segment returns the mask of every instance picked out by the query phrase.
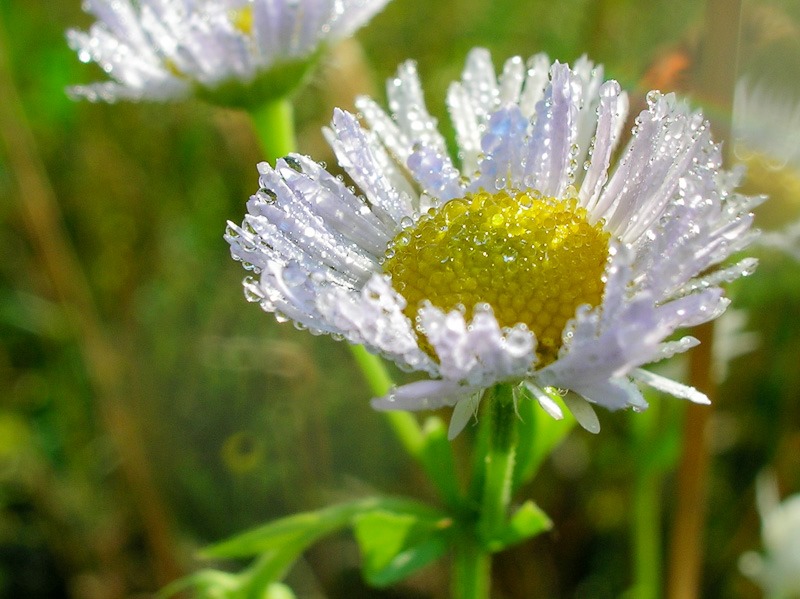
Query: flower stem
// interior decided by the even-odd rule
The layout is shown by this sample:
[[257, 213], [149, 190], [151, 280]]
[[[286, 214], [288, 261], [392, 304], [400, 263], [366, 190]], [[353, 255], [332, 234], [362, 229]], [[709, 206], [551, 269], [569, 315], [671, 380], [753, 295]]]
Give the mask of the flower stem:
[[634, 560], [635, 596], [640, 599], [656, 599], [660, 596], [661, 566], [661, 556], [660, 551], [661, 539], [659, 518], [661, 507], [660, 499], [661, 495], [661, 478], [659, 472], [650, 472], [637, 474], [634, 489], [633, 531], [634, 539]]
[[476, 455], [473, 486], [478, 506], [477, 520], [468, 526], [455, 546], [452, 582], [452, 596], [457, 599], [488, 599], [490, 591], [492, 539], [506, 526], [512, 484], [517, 438], [517, 419], [514, 405], [512, 385], [499, 384], [486, 392], [485, 400], [489, 400], [488, 413], [479, 420], [488, 441], [479, 444], [486, 455]]
[[451, 586], [451, 596], [455, 599], [487, 599], [490, 595], [491, 557], [489, 553], [484, 551], [477, 539], [473, 535], [465, 534], [456, 545], [453, 566], [453, 574]]
[[485, 475], [481, 503], [481, 509], [478, 527], [481, 538], [488, 541], [505, 523], [510, 499], [517, 439], [516, 416], [511, 385], [499, 384], [494, 387], [492, 400], [488, 417], [490, 430], [488, 451], [485, 460]]
[[270, 101], [251, 112], [259, 140], [266, 158], [273, 166], [277, 159], [295, 151], [297, 146], [294, 126], [293, 107], [289, 98], [284, 97]]

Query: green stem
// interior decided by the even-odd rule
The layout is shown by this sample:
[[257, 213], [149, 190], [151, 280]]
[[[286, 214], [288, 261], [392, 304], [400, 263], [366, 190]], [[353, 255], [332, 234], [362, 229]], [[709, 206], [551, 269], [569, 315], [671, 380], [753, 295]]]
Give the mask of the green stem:
[[296, 150], [297, 145], [296, 141], [294, 124], [293, 107], [289, 98], [284, 97], [270, 101], [251, 112], [261, 146], [267, 160], [274, 165], [276, 160]]
[[512, 385], [500, 384], [487, 391], [484, 400], [488, 402], [488, 413], [481, 418], [481, 434], [486, 440], [478, 444], [480, 453], [485, 452], [483, 458], [478, 454], [474, 473], [473, 489], [477, 492], [479, 505], [476, 522], [466, 523], [468, 527], [455, 544], [452, 581], [452, 596], [456, 599], [487, 599], [490, 595], [492, 542], [507, 524], [507, 515], [512, 485], [517, 437], [517, 418], [514, 405]]
[[634, 514], [633, 525], [634, 547], [635, 597], [642, 599], [658, 599], [660, 594], [661, 568], [661, 560], [660, 547], [661, 543], [660, 528], [661, 524], [659, 520], [660, 512], [661, 477], [657, 471], [648, 473], [639, 473], [636, 479], [634, 491]]
[[491, 559], [490, 554], [483, 550], [478, 541], [473, 535], [466, 534], [455, 544], [455, 551], [451, 587], [451, 596], [455, 599], [488, 599], [490, 595], [491, 569]]
[[489, 446], [485, 461], [485, 476], [482, 497], [480, 518], [478, 528], [481, 538], [485, 541], [490, 540], [506, 523], [507, 511], [511, 493], [517, 437], [516, 422], [517, 418], [515, 413], [512, 386], [507, 384], [499, 384], [494, 387], [492, 400], [488, 416], [490, 429]]

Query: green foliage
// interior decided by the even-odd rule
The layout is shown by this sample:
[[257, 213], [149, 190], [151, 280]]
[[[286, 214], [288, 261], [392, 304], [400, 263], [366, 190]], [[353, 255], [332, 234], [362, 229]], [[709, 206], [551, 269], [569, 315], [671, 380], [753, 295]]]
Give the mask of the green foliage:
[[212, 570], [205, 570], [187, 577], [163, 592], [169, 594], [190, 587], [209, 593], [228, 592], [224, 597], [249, 597], [248, 593], [267, 588], [281, 579], [288, 568], [302, 552], [321, 538], [347, 527], [352, 527], [363, 556], [363, 569], [366, 580], [377, 586], [386, 586], [398, 582], [413, 572], [441, 556], [447, 551], [453, 522], [445, 513], [416, 501], [399, 498], [369, 498], [331, 506], [315, 511], [292, 515], [242, 533], [204, 549], [201, 554], [206, 558], [237, 558], [258, 556], [254, 564], [240, 574], [234, 575]]
[[506, 524], [490, 538], [486, 540], [487, 549], [491, 552], [499, 552], [513, 545], [529, 539], [551, 529], [553, 524], [549, 517], [534, 503], [528, 500], [514, 512]]
[[389, 510], [384, 509], [371, 511], [356, 516], [354, 523], [355, 533], [362, 555], [364, 577], [371, 585], [382, 587], [400, 582], [417, 570], [445, 554], [448, 548], [452, 524], [452, 520], [442, 514]]
[[296, 596], [288, 586], [279, 582], [271, 582], [263, 580], [263, 573], [260, 569], [260, 563], [255, 566], [239, 574], [231, 574], [211, 569], [199, 571], [169, 585], [157, 594], [157, 599], [166, 599], [182, 592], [192, 590], [196, 599], [296, 599]]

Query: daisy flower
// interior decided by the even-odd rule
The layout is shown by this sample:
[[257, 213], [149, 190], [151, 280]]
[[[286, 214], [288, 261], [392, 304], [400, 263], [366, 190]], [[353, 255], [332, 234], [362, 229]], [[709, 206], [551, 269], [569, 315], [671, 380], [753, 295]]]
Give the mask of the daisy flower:
[[604, 81], [602, 68], [582, 58], [571, 68], [542, 56], [509, 59], [498, 78], [486, 49], [472, 50], [461, 79], [450, 86], [447, 101], [458, 148], [458, 162], [452, 161], [435, 119], [427, 111], [414, 63], [404, 63], [387, 86], [390, 114], [368, 97], [356, 103], [363, 119], [337, 109], [327, 136], [338, 161], [361, 192], [298, 153], [259, 167], [261, 189], [251, 197], [242, 226], [230, 223], [225, 235], [234, 257], [255, 273], [244, 280], [245, 296], [282, 320], [366, 347], [406, 369], [425, 372], [427, 378], [398, 387], [372, 402], [377, 409], [417, 410], [455, 405], [450, 431], [451, 438], [467, 423], [485, 389], [499, 383], [510, 383], [518, 394], [534, 398], [555, 418], [563, 416], [552, 396], [559, 394], [582, 425], [592, 431], [600, 429], [590, 403], [613, 409], [647, 407], [636, 381], [697, 403], [709, 401], [699, 391], [639, 368], [697, 345], [691, 336], [667, 340], [676, 330], [717, 318], [728, 304], [718, 284], [751, 272], [756, 263], [751, 258], [721, 269], [717, 265], [750, 242], [753, 199], [733, 193], [739, 174], [722, 171], [720, 149], [712, 140], [705, 120], [671, 95], [648, 94], [648, 108], [637, 117], [632, 137], [616, 160], [629, 101], [616, 81]]
[[67, 32], [68, 42], [83, 62], [96, 62], [114, 80], [70, 88], [73, 95], [94, 101], [137, 100], [173, 100], [187, 97], [196, 92], [214, 97], [221, 95], [225, 101], [244, 101], [242, 88], [256, 87], [262, 97], [281, 97], [293, 89], [307, 72], [321, 46], [349, 36], [384, 6], [389, 0], [87, 0], [85, 6], [98, 20], [87, 32], [72, 30]]

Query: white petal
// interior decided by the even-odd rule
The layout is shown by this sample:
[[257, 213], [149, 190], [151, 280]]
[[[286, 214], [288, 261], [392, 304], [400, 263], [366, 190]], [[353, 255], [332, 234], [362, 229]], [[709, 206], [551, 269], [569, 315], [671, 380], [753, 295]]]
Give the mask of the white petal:
[[470, 189], [474, 194], [482, 190], [517, 189], [525, 188], [524, 175], [525, 154], [528, 144], [528, 121], [521, 112], [518, 106], [514, 105], [493, 112], [486, 126], [486, 131], [481, 140], [481, 149], [485, 156], [480, 165], [480, 175], [472, 182]]
[[468, 325], [462, 313], [456, 310], [446, 313], [428, 304], [419, 311], [419, 321], [423, 332], [434, 349], [439, 360], [439, 370], [443, 377], [479, 387], [487, 387], [497, 382], [523, 378], [532, 368], [536, 361], [534, 336], [526, 329], [518, 326], [503, 334], [490, 308], [483, 306], [475, 306], [473, 319]]
[[372, 400], [372, 405], [375, 409], [384, 410], [405, 410], [414, 411], [434, 409], [444, 406], [454, 405], [468, 395], [474, 394], [475, 390], [458, 384], [452, 381], [440, 380], [422, 380], [393, 388], [386, 396]]
[[536, 115], [528, 154], [525, 160], [526, 178], [526, 185], [550, 197], [562, 197], [568, 186], [573, 182], [579, 148], [576, 144], [578, 107], [581, 101], [580, 94], [580, 87], [575, 84], [575, 78], [568, 66], [556, 62], [551, 69], [551, 83], [546, 87], [544, 97], [536, 106]]
[[707, 396], [696, 389], [690, 386], [685, 385], [643, 369], [635, 369], [629, 374], [634, 378], [658, 390], [679, 398], [688, 400], [694, 403], [703, 404], [709, 404], [711, 403]]

